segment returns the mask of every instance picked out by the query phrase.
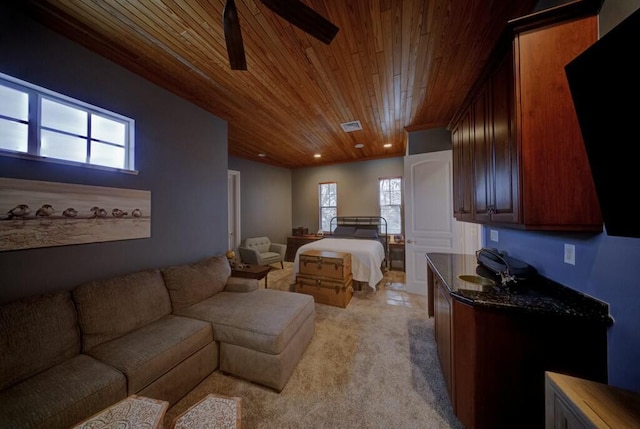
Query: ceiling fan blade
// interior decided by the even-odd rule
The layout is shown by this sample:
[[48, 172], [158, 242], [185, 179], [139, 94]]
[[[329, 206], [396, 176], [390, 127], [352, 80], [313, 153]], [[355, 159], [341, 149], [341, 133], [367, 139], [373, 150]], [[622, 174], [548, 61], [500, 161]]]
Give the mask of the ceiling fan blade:
[[339, 28], [315, 11], [299, 0], [261, 0], [264, 5], [289, 22], [319, 40], [327, 44], [331, 42], [339, 30]]
[[227, 0], [223, 12], [223, 24], [227, 51], [230, 64], [232, 70], [247, 70], [246, 61], [238, 15], [234, 0]]

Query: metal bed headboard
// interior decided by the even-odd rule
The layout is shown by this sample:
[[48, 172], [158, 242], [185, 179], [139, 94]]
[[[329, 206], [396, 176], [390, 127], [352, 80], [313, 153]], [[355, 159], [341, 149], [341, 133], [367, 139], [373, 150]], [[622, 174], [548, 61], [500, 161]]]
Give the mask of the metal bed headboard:
[[359, 228], [372, 229], [377, 229], [379, 237], [382, 241], [385, 254], [385, 265], [389, 259], [388, 258], [388, 248], [389, 238], [387, 232], [387, 221], [384, 217], [378, 216], [336, 216], [331, 219], [330, 224], [330, 234], [333, 234], [333, 232], [337, 226], [355, 226]]

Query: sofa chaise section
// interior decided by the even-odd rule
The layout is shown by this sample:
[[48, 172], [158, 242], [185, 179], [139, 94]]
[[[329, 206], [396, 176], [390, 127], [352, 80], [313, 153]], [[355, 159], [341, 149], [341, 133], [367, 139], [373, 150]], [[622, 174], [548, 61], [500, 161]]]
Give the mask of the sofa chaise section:
[[77, 308], [79, 324], [82, 335], [82, 351], [100, 361], [105, 363], [126, 375], [127, 395], [137, 394], [167, 401], [172, 405], [218, 367], [219, 349], [213, 338], [212, 326], [202, 321], [171, 314], [172, 306], [160, 270], [156, 269], [133, 273], [105, 280], [86, 283], [75, 288], [72, 293]]
[[281, 391], [285, 386], [292, 372], [312, 338], [314, 331], [315, 307], [313, 298], [309, 295], [266, 289], [259, 289], [257, 281], [249, 283], [232, 278], [228, 261], [223, 257], [212, 257], [198, 263], [173, 267], [163, 270], [164, 279], [173, 303], [173, 314], [210, 322], [213, 327], [215, 341], [220, 343], [220, 371]]
[[49, 429], [66, 428], [126, 397], [126, 379], [122, 373], [92, 357], [81, 353], [81, 338], [77, 323], [77, 314], [69, 292], [62, 291], [26, 298], [0, 307], [0, 407], [0, 428], [45, 428]]
[[280, 391], [284, 388], [295, 367], [312, 338], [314, 332], [315, 306], [313, 297], [302, 294], [266, 289], [258, 289], [252, 292], [239, 294], [230, 292], [222, 292], [185, 310], [180, 314], [212, 322], [215, 339], [220, 342], [220, 370], [271, 388]]

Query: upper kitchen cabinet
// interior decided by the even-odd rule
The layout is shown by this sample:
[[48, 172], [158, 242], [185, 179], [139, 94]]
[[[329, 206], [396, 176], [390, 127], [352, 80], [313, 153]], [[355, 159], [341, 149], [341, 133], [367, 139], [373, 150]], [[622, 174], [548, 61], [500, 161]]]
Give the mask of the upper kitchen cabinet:
[[508, 36], [496, 47], [486, 70], [451, 123], [454, 166], [454, 215], [459, 220], [530, 230], [582, 231], [602, 232], [603, 223], [594, 184], [565, 73], [564, 66], [597, 40], [597, 14], [601, 1], [576, 1], [509, 21]]
[[472, 135], [473, 131], [472, 116], [472, 112], [468, 111], [460, 118], [458, 125], [452, 132], [453, 162], [454, 191], [453, 196], [453, 207], [454, 215], [457, 220], [469, 222], [473, 221], [473, 195], [472, 197], [474, 182], [473, 178], [472, 153]]

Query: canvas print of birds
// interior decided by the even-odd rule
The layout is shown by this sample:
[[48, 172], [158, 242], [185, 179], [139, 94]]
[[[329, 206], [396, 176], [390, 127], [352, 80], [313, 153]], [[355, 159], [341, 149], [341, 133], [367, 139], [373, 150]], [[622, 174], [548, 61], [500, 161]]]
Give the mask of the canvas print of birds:
[[0, 178], [0, 251], [120, 240], [150, 238], [151, 204], [150, 191], [102, 187], [63, 183]]

